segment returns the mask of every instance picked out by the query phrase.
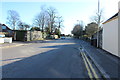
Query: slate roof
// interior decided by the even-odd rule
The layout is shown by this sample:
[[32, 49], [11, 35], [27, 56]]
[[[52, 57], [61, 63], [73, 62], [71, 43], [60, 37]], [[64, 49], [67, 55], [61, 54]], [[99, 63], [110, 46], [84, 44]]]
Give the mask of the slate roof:
[[118, 13], [117, 13], [111, 17], [102, 24], [104, 24], [117, 17], [118, 17]]

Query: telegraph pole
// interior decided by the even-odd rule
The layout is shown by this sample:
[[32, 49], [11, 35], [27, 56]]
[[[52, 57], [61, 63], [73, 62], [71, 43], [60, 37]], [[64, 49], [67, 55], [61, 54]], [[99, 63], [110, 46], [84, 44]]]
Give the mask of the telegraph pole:
[[100, 0], [98, 0], [98, 23], [96, 24], [98, 24], [97, 37], [97, 47], [99, 47], [99, 33], [100, 21]]

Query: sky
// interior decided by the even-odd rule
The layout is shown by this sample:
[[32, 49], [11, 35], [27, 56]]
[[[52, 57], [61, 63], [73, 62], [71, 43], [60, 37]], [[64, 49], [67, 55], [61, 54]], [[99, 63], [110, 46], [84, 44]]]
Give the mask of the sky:
[[[14, 10], [18, 12], [20, 16], [20, 19], [24, 22], [29, 24], [32, 25], [34, 17], [40, 12], [40, 7], [44, 5], [47, 7], [51, 6], [55, 8], [56, 8], [56, 9], [58, 13], [58, 14], [62, 16], [64, 21], [63, 24], [64, 26], [62, 30], [61, 29], [62, 33], [66, 34], [70, 34], [72, 29], [73, 29], [74, 25], [78, 23], [78, 19], [80, 21], [82, 20], [84, 24], [85, 25], [86, 25], [91, 22], [91, 20], [90, 18], [95, 15], [96, 15], [97, 10], [98, 0], [68, 0], [70, 1], [64, 0], [2, 0], [0, 3], [0, 23], [2, 23], [8, 25], [6, 22], [7, 22], [6, 17], [7, 19], [7, 11], [10, 10]], [[111, 17], [112, 16], [116, 13], [118, 12], [118, 4], [119, 0], [100, 0], [100, 7], [103, 11], [103, 13], [104, 21]]]

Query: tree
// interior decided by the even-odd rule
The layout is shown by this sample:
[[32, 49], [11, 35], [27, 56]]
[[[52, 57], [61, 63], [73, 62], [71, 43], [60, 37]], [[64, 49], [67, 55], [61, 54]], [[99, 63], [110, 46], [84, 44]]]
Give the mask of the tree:
[[29, 25], [25, 23], [24, 26], [26, 31], [28, 28], [30, 28], [30, 25]]
[[25, 23], [20, 21], [18, 24], [20, 30], [28, 30], [26, 29], [31, 27], [29, 25]]
[[50, 28], [49, 27], [45, 27], [45, 32], [48, 34], [50, 34]]
[[76, 24], [73, 29], [72, 31], [72, 35], [73, 33], [75, 37], [80, 38], [78, 37], [82, 36], [82, 34], [83, 30], [82, 25], [78, 24]]
[[60, 29], [62, 27], [62, 23], [63, 21], [62, 16], [58, 16], [57, 18], [58, 28]]
[[8, 10], [8, 14], [7, 21], [8, 19], [7, 23], [14, 29], [12, 30], [16, 30], [17, 23], [19, 22], [20, 18], [19, 14], [15, 11], [13, 10]]
[[91, 37], [94, 33], [96, 33], [98, 29], [98, 24], [94, 22], [91, 22], [93, 23], [89, 23], [86, 27], [85, 30], [87, 35], [89, 36], [87, 37]]
[[[20, 17], [18, 13], [16, 11], [12, 10], [8, 10], [8, 14], [7, 21], [8, 19], [7, 23], [14, 29], [12, 30], [16, 30], [16, 26], [20, 19], [19, 20]], [[14, 40], [16, 40], [16, 31], [14, 34]]]
[[36, 16], [34, 24], [40, 28], [41, 29], [42, 27], [42, 32], [44, 32], [44, 30], [46, 19], [46, 14], [45, 16], [46, 13], [42, 11], [43, 12], [41, 12]]
[[104, 21], [103, 16], [103, 10], [100, 10], [98, 13], [97, 11], [95, 15], [91, 17], [91, 22], [95, 22], [96, 24], [101, 25], [102, 22]]
[[49, 7], [47, 10], [48, 17], [48, 21], [50, 30], [51, 35], [53, 32], [54, 26], [56, 15], [57, 12], [55, 8], [53, 7]]
[[57, 35], [58, 35], [59, 39], [61, 34], [61, 33], [59, 28], [56, 28], [54, 33]]
[[37, 26], [42, 30], [42, 34], [43, 36], [42, 37], [44, 38], [44, 27], [46, 26], [47, 20], [47, 14], [45, 6], [41, 6], [41, 10], [39, 14], [35, 17], [34, 22], [35, 26]]
[[36, 31], [40, 31], [40, 28], [38, 27], [33, 27], [29, 30]]

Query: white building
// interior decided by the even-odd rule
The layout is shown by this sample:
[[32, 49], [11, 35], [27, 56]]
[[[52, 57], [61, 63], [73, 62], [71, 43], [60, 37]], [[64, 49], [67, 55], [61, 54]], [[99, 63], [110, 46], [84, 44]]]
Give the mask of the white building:
[[[120, 22], [120, 11], [118, 13], [117, 13], [106, 21], [106, 22], [103, 23], [103, 39], [102, 48], [107, 51], [113, 54], [114, 55], [119, 56], [120, 58], [120, 24], [119, 26]], [[120, 10], [120, 6], [119, 5], [119, 10]]]

